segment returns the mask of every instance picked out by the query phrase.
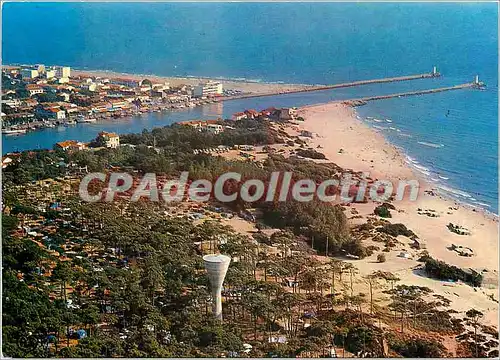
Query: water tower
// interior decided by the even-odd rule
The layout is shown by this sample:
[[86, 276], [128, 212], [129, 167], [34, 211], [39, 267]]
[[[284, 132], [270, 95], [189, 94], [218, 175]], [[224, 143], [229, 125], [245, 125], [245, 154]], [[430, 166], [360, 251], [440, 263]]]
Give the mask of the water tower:
[[231, 260], [231, 258], [225, 255], [217, 254], [212, 254], [210, 255], [206, 255], [203, 257], [205, 268], [207, 272], [210, 282], [213, 301], [213, 312], [215, 317], [221, 320], [222, 318], [222, 295], [221, 297], [222, 286], [225, 277]]

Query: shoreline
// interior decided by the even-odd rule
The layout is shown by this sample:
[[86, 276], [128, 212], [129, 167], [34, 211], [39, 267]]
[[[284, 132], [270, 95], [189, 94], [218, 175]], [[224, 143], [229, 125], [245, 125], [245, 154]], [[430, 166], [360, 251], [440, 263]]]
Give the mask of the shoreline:
[[[380, 135], [385, 141], [387, 143], [395, 149], [403, 159], [406, 164], [412, 171], [414, 176], [418, 179], [420, 184], [424, 184], [427, 190], [433, 191], [439, 198], [456, 203], [460, 206], [464, 207], [471, 211], [480, 213], [489, 218], [496, 221], [500, 221], [500, 215], [487, 209], [488, 204], [483, 205], [470, 203], [462, 199], [458, 199], [451, 194], [451, 191], [447, 191], [441, 187], [439, 183], [430, 179], [420, 171], [416, 167], [411, 164], [414, 158], [401, 147], [394, 144], [380, 131], [378, 131], [365, 123], [364, 119], [358, 114], [354, 106], [353, 110], [356, 115], [356, 120], [362, 123], [375, 133]], [[444, 180], [441, 184], [450, 189], [462, 192], [463, 190], [453, 188], [445, 182], [449, 179]]]
[[[158, 81], [169, 82], [174, 86], [181, 84], [193, 85], [201, 81], [214, 80], [219, 81], [228, 86], [234, 86], [233, 88], [238, 90], [251, 91], [248, 93], [219, 99], [218, 101], [222, 101], [238, 99], [242, 99], [255, 96], [271, 95], [279, 95], [291, 91], [303, 89], [311, 89], [323, 85], [293, 84], [281, 82], [266, 82], [261, 80], [243, 79], [234, 79], [221, 77], [173, 76], [165, 76], [150, 74], [135, 74], [102, 69], [93, 70], [87, 69], [73, 68], [73, 76], [86, 76], [99, 77], [120, 78], [124, 77], [136, 80], [141, 80], [145, 78]], [[498, 220], [499, 214], [487, 209], [487, 206], [483, 206], [469, 203], [465, 200], [458, 199], [441, 188], [421, 174], [420, 174], [408, 164], [408, 167], [412, 169], [414, 176], [418, 178], [421, 183], [425, 183], [428, 188], [446, 199], [459, 203], [461, 205], [485, 214], [490, 217]], [[327, 106], [330, 104], [341, 104], [352, 109], [354, 116], [359, 115], [356, 110], [356, 107], [345, 103], [346, 100], [335, 100], [329, 102], [303, 106], [299, 109], [306, 111], [319, 106]], [[379, 134], [404, 158], [410, 158], [410, 155], [395, 146], [382, 134]], [[2, 65], [3, 69], [23, 65]], [[374, 132], [379, 133], [361, 120], [358, 120]], [[100, 119], [104, 121], [114, 119], [110, 117]], [[125, 118], [132, 115], [125, 114], [120, 118]], [[177, 111], [183, 109], [167, 109], [171, 111]], [[7, 134], [1, 134], [3, 135], [10, 136]]]
[[[356, 107], [339, 100], [340, 101], [334, 101], [303, 106], [299, 109], [303, 111], [314, 110], [315, 108], [328, 106], [336, 104], [336, 105], [344, 107], [352, 112], [352, 119], [373, 133], [373, 136], [382, 138], [384, 143], [391, 147], [407, 168], [412, 172], [412, 176], [418, 180], [420, 185], [424, 187], [424, 190], [430, 190], [434, 192], [436, 196], [445, 200], [453, 202], [474, 212], [478, 212], [491, 219], [496, 221], [500, 221], [500, 215], [491, 210], [486, 207], [479, 204], [473, 204], [461, 199], [458, 199], [445, 190], [440, 187], [438, 183], [429, 179], [408, 162], [414, 157], [409, 154], [401, 147], [394, 144], [381, 132], [367, 124], [361, 115], [356, 111]], [[453, 190], [464, 191], [462, 190], [449, 187], [445, 181], [443, 184]], [[305, 130], [309, 130], [306, 126]]]
[[184, 75], [186, 76], [164, 75], [153, 74], [135, 73], [121, 72], [113, 70], [99, 69], [91, 69], [73, 68], [72, 71], [78, 73], [104, 73], [118, 76], [145, 77], [163, 78], [185, 80], [195, 80], [199, 79], [204, 80], [215, 80], [239, 83], [254, 83], [259, 84], [282, 85], [305, 86], [321, 86], [324, 84], [314, 84], [286, 83], [283, 81], [279, 81], [273, 82], [260, 79], [234, 78], [221, 76], [206, 76]]
[[[355, 122], [371, 132], [371, 136], [381, 139], [383, 144], [392, 149], [403, 166], [407, 168], [411, 173], [412, 176], [419, 181], [420, 187], [419, 197], [423, 195], [421, 192], [431, 190], [437, 195], [433, 195], [448, 202], [452, 202], [473, 212], [479, 213], [494, 221], [500, 221], [500, 215], [481, 206], [469, 203], [467, 201], [458, 199], [450, 195], [440, 188], [438, 187], [436, 183], [428, 179], [421, 173], [408, 163], [408, 158], [412, 156], [407, 153], [400, 147], [394, 144], [381, 133], [364, 122], [361, 117], [353, 106], [345, 104], [340, 101], [333, 101], [331, 102], [304, 106], [299, 108], [299, 111], [306, 112], [315, 108], [334, 106], [332, 105], [343, 107], [351, 114], [350, 118]], [[299, 128], [306, 130], [310, 130], [307, 126], [303, 126], [299, 123]], [[307, 117], [304, 123], [307, 124]]]
[[[386, 179], [392, 181], [402, 179], [417, 179], [421, 187], [416, 201], [404, 200], [391, 202], [397, 210], [391, 210], [392, 218], [385, 219], [393, 223], [401, 223], [416, 233], [419, 239], [425, 246], [431, 257], [464, 269], [486, 270], [484, 285], [476, 290], [468, 285], [456, 283], [450, 288], [445, 282], [421, 276], [416, 269], [421, 263], [417, 262], [419, 252], [412, 248], [412, 240], [403, 236], [398, 236], [398, 245], [389, 252], [385, 263], [378, 263], [375, 255], [353, 262], [363, 275], [375, 271], [382, 270], [396, 273], [405, 283], [430, 287], [434, 292], [449, 298], [453, 303], [452, 308], [462, 312], [474, 307], [484, 312], [486, 323], [498, 326], [498, 303], [492, 301], [489, 296], [498, 300], [498, 287], [491, 288], [492, 277], [497, 282], [499, 262], [498, 254], [499, 216], [492, 217], [486, 210], [473, 210], [468, 206], [440, 194], [430, 195], [425, 191], [433, 189], [432, 185], [405, 162], [405, 156], [381, 134], [356, 117], [356, 110], [339, 102], [323, 105], [316, 105], [300, 108], [299, 111], [306, 121], [298, 124], [299, 130], [308, 130], [315, 135], [309, 140], [309, 146], [322, 152], [329, 159], [322, 161], [335, 163], [345, 169], [370, 172], [372, 179]], [[351, 218], [352, 225], [359, 225], [365, 223], [367, 218], [372, 215], [377, 203], [353, 203], [346, 207], [363, 218]], [[452, 244], [470, 247], [473, 251], [473, 257], [460, 256], [450, 248]], [[470, 231], [470, 235], [459, 235], [452, 232], [446, 227], [450, 223], [465, 227]], [[400, 252], [410, 253], [411, 258], [407, 259], [399, 256]], [[380, 246], [380, 242], [367, 241], [366, 245]], [[430, 210], [439, 216], [432, 217], [423, 213]]]
[[[394, 147], [394, 148], [404, 160], [406, 164], [412, 171], [415, 177], [419, 180], [420, 184], [425, 184], [426, 188], [434, 192], [436, 196], [445, 200], [453, 202], [474, 212], [478, 212], [491, 219], [491, 220], [500, 221], [500, 215], [479, 204], [473, 204], [461, 199], [458, 199], [445, 190], [440, 187], [438, 183], [429, 179], [422, 173], [409, 163], [410, 162], [409, 158], [413, 158], [410, 154], [406, 153], [403, 148], [395, 145], [380, 132], [377, 131], [359, 119], [356, 119], [364, 124], [373, 131], [381, 135], [387, 143]], [[450, 188], [453, 190], [462, 191], [461, 189]], [[446, 187], [447, 183], [443, 182]]]
[[171, 86], [186, 85], [196, 85], [201, 82], [206, 81], [219, 81], [226, 87], [236, 90], [245, 91], [249, 94], [260, 95], [267, 94], [274, 95], [279, 95], [280, 93], [305, 89], [309, 89], [325, 85], [313, 84], [298, 84], [279, 82], [266, 82], [259, 79], [229, 78], [223, 77], [187, 76], [167, 76], [152, 74], [138, 74], [114, 71], [112, 70], [102, 70], [78, 69], [76, 68], [72, 70], [72, 76], [82, 76], [112, 78], [128, 78], [136, 80], [141, 80], [147, 78], [153, 81], [169, 82]]

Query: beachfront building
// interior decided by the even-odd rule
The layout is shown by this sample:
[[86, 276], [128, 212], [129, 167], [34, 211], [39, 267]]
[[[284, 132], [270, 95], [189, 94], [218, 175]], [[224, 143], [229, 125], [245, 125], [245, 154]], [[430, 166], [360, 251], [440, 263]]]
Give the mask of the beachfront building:
[[144, 79], [139, 82], [139, 87], [149, 87], [150, 90], [152, 86], [153, 85], [151, 80], [148, 79]]
[[164, 97], [171, 103], [173, 103], [186, 102], [190, 100], [190, 96], [189, 95], [179, 94], [168, 94]]
[[296, 113], [296, 109], [294, 108], [281, 108], [280, 111], [279, 120], [291, 120], [295, 118]]
[[103, 143], [106, 147], [111, 148], [117, 148], [120, 144], [119, 140], [119, 136], [115, 133], [112, 133], [103, 131], [98, 134], [97, 140]]
[[91, 105], [90, 110], [93, 113], [103, 113], [107, 112], [110, 105], [106, 102], [99, 102]]
[[270, 117], [274, 116], [274, 115], [278, 110], [274, 107], [270, 107], [265, 109], [260, 112], [261, 116], [270, 118]]
[[125, 86], [128, 87], [133, 88], [138, 87], [140, 82], [138, 80], [127, 78], [113, 78], [108, 81], [112, 84]]
[[41, 64], [36, 64], [35, 66], [36, 70], [37, 68], [38, 74], [44, 74], [46, 71], [45, 65]]
[[66, 118], [66, 114], [64, 110], [62, 110], [59, 108], [49, 108], [44, 111], [45, 117], [56, 120], [62, 120]]
[[111, 108], [110, 110], [113, 111], [125, 109], [127, 109], [131, 107], [130, 103], [124, 100], [110, 100]]
[[250, 110], [245, 110], [244, 112], [247, 116], [248, 119], [255, 119], [259, 116], [259, 112], [253, 109], [248, 109]]
[[46, 80], [47, 79], [51, 79], [56, 77], [56, 71], [54, 70], [48, 70], [44, 72]]
[[207, 124], [206, 127], [206, 131], [216, 135], [224, 131], [224, 129], [222, 125], [218, 124]]
[[191, 120], [193, 121], [189, 121], [179, 122], [180, 125], [189, 126], [193, 127], [199, 131], [205, 131], [209, 132], [213, 134], [218, 134], [224, 131], [224, 127], [220, 124], [218, 124], [219, 120]]
[[232, 120], [236, 120], [234, 121], [245, 119], [247, 118], [247, 114], [246, 114], [243, 112], [237, 112], [232, 115]]
[[35, 114], [38, 118], [45, 119], [62, 120], [66, 118], [66, 112], [63, 110], [58, 106], [56, 106], [57, 102], [52, 105], [49, 103], [44, 103], [44, 105], [41, 104], [37, 106], [35, 110]]
[[58, 66], [56, 67], [55, 68], [56, 76], [59, 78], [70, 78], [71, 76], [71, 71], [70, 67], [64, 66]]
[[170, 84], [167, 82], [163, 83], [156, 83], [152, 85], [152, 90], [160, 92], [166, 91], [170, 89]]
[[24, 80], [29, 79], [33, 79], [39, 76], [38, 70], [34, 69], [24, 68], [26, 69], [21, 69], [21, 72], [20, 72], [23, 79]]
[[66, 113], [65, 111], [60, 109], [61, 108], [50, 108], [49, 111], [51, 115], [50, 117], [51, 117], [57, 120], [62, 120], [66, 118]]
[[209, 81], [205, 83], [201, 83], [193, 88], [193, 96], [196, 97], [200, 97], [217, 96], [222, 95], [223, 91], [223, 85], [219, 82]]

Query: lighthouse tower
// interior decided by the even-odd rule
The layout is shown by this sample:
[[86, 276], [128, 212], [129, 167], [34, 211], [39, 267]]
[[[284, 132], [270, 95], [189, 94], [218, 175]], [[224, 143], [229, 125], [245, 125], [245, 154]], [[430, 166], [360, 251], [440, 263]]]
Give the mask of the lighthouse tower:
[[435, 76], [437, 75], [437, 68], [435, 65], [433, 68], [432, 75]]
[[212, 306], [214, 315], [217, 319], [222, 320], [222, 297], [221, 295], [222, 287], [231, 259], [231, 258], [225, 255], [217, 254], [213, 254], [211, 255], [206, 255], [203, 257], [205, 268], [207, 272], [209, 279], [210, 283], [213, 302]]

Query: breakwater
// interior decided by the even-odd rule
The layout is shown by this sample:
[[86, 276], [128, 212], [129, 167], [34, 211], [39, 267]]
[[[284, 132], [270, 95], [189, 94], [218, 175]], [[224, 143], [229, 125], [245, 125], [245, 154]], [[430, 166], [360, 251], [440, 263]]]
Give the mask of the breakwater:
[[226, 101], [249, 98], [254, 98], [280, 95], [285, 94], [302, 93], [329, 90], [359, 86], [364, 85], [384, 83], [389, 83], [407, 81], [440, 77], [440, 73], [432, 71], [434, 72], [420, 74], [403, 76], [374, 79], [363, 80], [343, 83], [328, 85], [312, 86], [299, 89], [290, 90], [278, 92], [254, 94], [246, 94], [222, 98], [221, 101]]
[[399, 98], [404, 97], [422, 95], [442, 92], [462, 89], [469, 88], [481, 88], [485, 85], [482, 83], [471, 82], [473, 83], [466, 83], [458, 85], [446, 87], [406, 92], [384, 95], [365, 97], [354, 99], [342, 100], [341, 102], [350, 106], [361, 106], [365, 104], [370, 101], [381, 100], [399, 97]]

